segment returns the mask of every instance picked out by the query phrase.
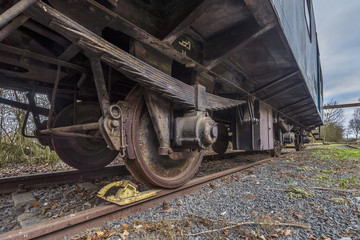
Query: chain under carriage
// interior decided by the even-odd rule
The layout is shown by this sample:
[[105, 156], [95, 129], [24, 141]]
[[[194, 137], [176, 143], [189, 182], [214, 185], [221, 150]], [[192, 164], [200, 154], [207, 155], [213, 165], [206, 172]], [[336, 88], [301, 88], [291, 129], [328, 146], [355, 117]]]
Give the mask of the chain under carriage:
[[[232, 142], [233, 149], [258, 150], [270, 150], [273, 155], [278, 155], [283, 144], [295, 142], [299, 151], [307, 140], [307, 131], [320, 124], [314, 115], [299, 120], [273, 106], [273, 102], [264, 99], [276, 98], [274, 91], [283, 91], [280, 82], [289, 81], [293, 89], [307, 89], [300, 85], [300, 74], [294, 63], [278, 45], [267, 51], [283, 51], [285, 63], [261, 67], [262, 76], [253, 79], [239, 65], [242, 60], [235, 61], [234, 56], [260, 41], [268, 42], [279, 36], [277, 22], [272, 13], [267, 14], [265, 21], [256, 14], [256, 4], [251, 1], [191, 1], [170, 3], [159, 1], [63, 1], [51, 0], [46, 3], [40, 1], [28, 6], [23, 5], [29, 1], [20, 1], [18, 6], [23, 6], [23, 11], [6, 26], [13, 31], [1, 31], [0, 87], [29, 91], [29, 105], [25, 106], [18, 103], [7, 103], [31, 111], [38, 129], [34, 134], [42, 144], [51, 146], [66, 163], [80, 169], [95, 169], [107, 165], [120, 153], [132, 174], [140, 181], [148, 185], [172, 188], [182, 185], [194, 175], [206, 150], [212, 146], [215, 151], [221, 154], [227, 150], [228, 143]], [[48, 94], [51, 105], [51, 110], [39, 108], [32, 101], [34, 92]], [[285, 110], [289, 106], [306, 101], [309, 97], [302, 101], [284, 102], [280, 107]], [[218, 12], [214, 20], [207, 12], [229, 10], [225, 15]], [[38, 114], [47, 115], [48, 121], [41, 123], [38, 119]], [[1, 6], [11, 11], [11, 3]], [[171, 16], [170, 11], [178, 7], [178, 12]], [[269, 67], [274, 68], [273, 72], [267, 72]], [[204, 23], [211, 20], [208, 28]], [[233, 35], [232, 41], [226, 40]]]

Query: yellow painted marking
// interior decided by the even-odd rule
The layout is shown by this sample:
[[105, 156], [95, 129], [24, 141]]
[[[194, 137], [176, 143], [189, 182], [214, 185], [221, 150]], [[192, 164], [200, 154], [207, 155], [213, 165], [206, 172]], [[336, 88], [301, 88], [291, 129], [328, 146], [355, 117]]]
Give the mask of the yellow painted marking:
[[[149, 198], [155, 196], [160, 191], [162, 190], [158, 189], [153, 189], [141, 192], [138, 191], [137, 188], [136, 184], [126, 180], [122, 181], [119, 181], [111, 183], [102, 188], [98, 193], [97, 196], [107, 201], [114, 203], [118, 205], [124, 205], [132, 203]], [[118, 187], [119, 189], [115, 195], [112, 195], [105, 197], [106, 193], [113, 187]]]
[[185, 48], [189, 50], [191, 50], [191, 42], [187, 40], [181, 40], [183, 41], [179, 41], [179, 44]]

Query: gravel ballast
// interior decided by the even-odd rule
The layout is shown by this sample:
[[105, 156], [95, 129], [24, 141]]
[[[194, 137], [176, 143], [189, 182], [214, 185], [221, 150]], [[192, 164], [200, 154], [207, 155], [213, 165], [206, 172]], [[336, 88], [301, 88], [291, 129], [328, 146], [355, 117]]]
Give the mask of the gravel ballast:
[[[126, 218], [108, 222], [103, 226], [81, 233], [73, 239], [231, 239], [330, 239], [354, 240], [360, 239], [360, 188], [359, 171], [360, 151], [345, 152], [337, 147], [313, 149], [281, 156], [264, 165], [258, 166], [242, 172], [230, 175], [205, 186], [198, 192], [169, 201], [170, 208], [165, 212], [161, 204], [153, 208]], [[47, 220], [56, 218], [108, 203], [96, 197], [96, 190], [109, 182], [119, 180], [120, 178], [100, 179], [84, 185], [67, 184], [30, 191], [36, 200], [20, 206], [14, 206], [13, 196], [8, 194], [0, 196], [0, 234], [36, 223], [44, 224]], [[197, 174], [197, 178], [214, 172], [266, 158], [265, 153], [256, 155], [238, 156], [229, 160], [205, 160]], [[134, 181], [130, 175], [124, 178]]]
[[322, 149], [314, 149], [283, 156], [263, 165], [255, 167], [243, 172], [230, 175], [204, 187], [199, 191], [188, 196], [182, 197], [169, 201], [170, 209], [165, 211], [162, 205], [117, 221], [107, 222], [103, 227], [89, 230], [78, 235], [85, 239], [93, 238], [122, 239], [322, 239], [326, 240], [331, 239], [360, 239], [360, 205], [359, 154], [352, 158], [348, 159], [337, 152], [336, 148], [329, 147]]
[[[36, 189], [26, 193], [0, 195], [0, 234], [32, 225], [38, 223], [43, 222], [76, 213], [88, 209], [106, 204], [111, 204], [95, 196], [97, 191], [110, 182], [122, 180], [128, 180], [137, 183], [131, 175], [126, 176], [120, 176], [112, 178], [98, 179], [91, 182], [75, 184], [65, 184]], [[214, 172], [231, 168], [240, 165], [266, 158], [269, 155], [264, 154], [237, 155], [237, 158], [231, 158], [226, 161], [217, 158], [217, 160], [209, 158], [203, 161], [202, 165], [196, 176], [203, 176]], [[55, 165], [47, 165], [37, 170], [41, 172], [52, 171], [60, 165]], [[17, 173], [21, 175], [25, 173], [15, 169], [8, 171], [12, 174]], [[28, 168], [24, 167], [26, 174], [35, 169], [35, 167]], [[29, 199], [24, 202], [20, 200]]]

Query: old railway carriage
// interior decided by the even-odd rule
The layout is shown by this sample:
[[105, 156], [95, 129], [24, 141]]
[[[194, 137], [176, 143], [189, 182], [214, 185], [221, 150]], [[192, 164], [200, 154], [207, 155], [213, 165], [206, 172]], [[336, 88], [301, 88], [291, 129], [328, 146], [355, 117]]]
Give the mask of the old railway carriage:
[[[269, 150], [274, 155], [278, 154], [284, 144], [294, 142], [298, 151], [308, 141], [310, 131], [322, 123], [322, 79], [313, 10], [311, 0], [67, 0], [10, 0], [0, 2], [0, 87], [28, 92], [28, 105], [1, 98], [1, 102], [31, 112], [37, 129], [33, 134], [41, 143], [54, 149], [63, 161], [78, 169], [95, 169], [103, 167], [109, 163], [119, 154], [124, 157], [127, 167], [138, 180], [148, 185], [170, 188], [182, 185], [194, 175], [203, 157], [205, 150], [211, 147], [218, 153], [224, 153], [231, 141], [233, 149], [254, 150]], [[35, 105], [34, 93], [47, 94], [52, 108], [46, 109]], [[47, 116], [46, 121], [41, 122], [39, 115]]]

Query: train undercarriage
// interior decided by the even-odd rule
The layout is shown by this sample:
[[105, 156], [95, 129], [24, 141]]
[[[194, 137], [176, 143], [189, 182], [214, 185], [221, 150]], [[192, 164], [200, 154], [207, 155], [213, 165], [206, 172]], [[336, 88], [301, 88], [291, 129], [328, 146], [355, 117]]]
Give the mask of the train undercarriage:
[[[31, 112], [36, 126], [34, 136], [40, 143], [53, 149], [64, 162], [78, 169], [99, 169], [110, 163], [119, 155], [123, 158], [128, 169], [141, 182], [149, 186], [172, 188], [184, 185], [196, 172], [207, 149], [212, 149], [219, 154], [225, 154], [231, 142], [233, 150], [268, 150], [272, 156], [278, 156], [284, 144], [295, 143], [296, 150], [302, 150], [304, 144], [310, 141], [310, 130], [322, 124], [317, 112], [298, 117], [302, 113], [315, 108], [309, 99], [310, 94], [301, 83], [301, 74], [286, 54], [285, 60], [277, 60], [276, 69], [270, 72], [266, 70], [255, 79], [243, 72], [232, 56], [257, 41], [262, 41], [267, 35], [271, 40], [280, 30], [273, 16], [263, 20], [256, 14], [254, 1], [193, 1], [166, 3], [162, 1], [55, 1], [24, 1], [2, 4], [4, 20], [15, 11], [19, 11], [4, 26], [0, 32], [0, 87], [28, 92], [28, 105], [0, 98], [1, 102], [27, 111], [24, 128]], [[223, 16], [231, 34], [242, 29], [240, 36], [234, 35], [235, 45], [228, 41], [221, 49], [217, 47], [223, 40], [219, 24], [212, 24], [213, 32], [204, 37], [209, 28], [197, 33], [196, 24], [203, 24], [204, 13], [214, 8], [228, 10], [234, 5], [239, 13], [236, 24], [229, 18]], [[47, 94], [50, 104], [50, 110], [35, 105], [34, 98], [36, 93]], [[290, 101], [283, 101], [279, 104], [277, 99], [292, 89], [301, 92]], [[160, 13], [167, 16], [169, 22], [161, 23], [164, 31], [159, 32]], [[170, 18], [169, 13], [177, 6], [182, 13]], [[284, 81], [289, 81], [290, 86], [281, 86]], [[198, 34], [209, 40], [205, 43]], [[40, 115], [45, 116], [47, 120], [41, 121]], [[305, 102], [309, 110], [302, 107]]]

